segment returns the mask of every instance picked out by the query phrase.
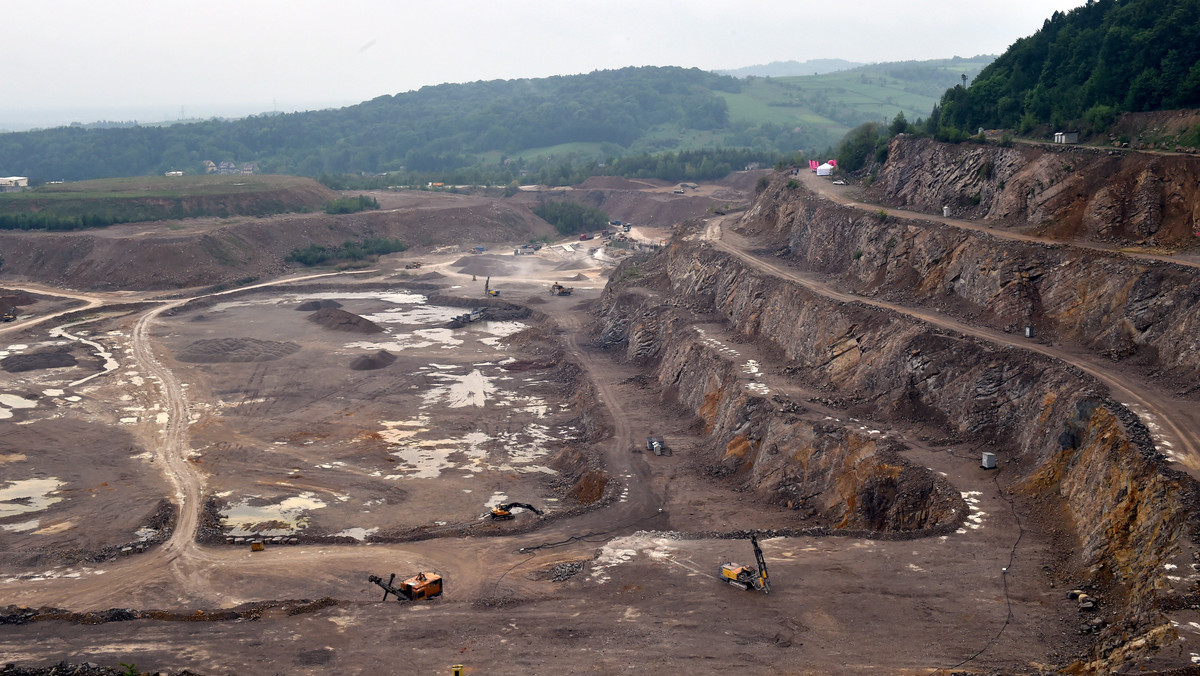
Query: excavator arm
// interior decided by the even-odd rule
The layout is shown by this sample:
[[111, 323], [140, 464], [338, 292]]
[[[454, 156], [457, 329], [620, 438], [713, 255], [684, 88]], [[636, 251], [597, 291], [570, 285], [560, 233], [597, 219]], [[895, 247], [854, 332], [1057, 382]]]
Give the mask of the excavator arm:
[[765, 593], [769, 593], [770, 589], [770, 584], [766, 561], [762, 551], [757, 542], [756, 536], [752, 535], [751, 540], [755, 556], [758, 569], [758, 581], [757, 586]]

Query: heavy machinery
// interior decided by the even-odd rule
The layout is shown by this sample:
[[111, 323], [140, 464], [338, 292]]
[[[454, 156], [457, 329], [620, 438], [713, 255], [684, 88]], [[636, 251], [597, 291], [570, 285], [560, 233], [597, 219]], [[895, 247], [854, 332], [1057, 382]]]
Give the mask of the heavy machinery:
[[769, 594], [770, 584], [766, 563], [761, 549], [758, 545], [756, 536], [752, 535], [750, 539], [752, 544], [758, 569], [748, 566], [744, 566], [734, 563], [722, 564], [718, 577], [723, 581], [733, 586], [746, 590], [754, 590]]
[[657, 456], [663, 455], [666, 451], [666, 445], [662, 436], [647, 436], [646, 445], [646, 449], [652, 452]]
[[469, 312], [461, 315], [454, 316], [451, 320], [463, 323], [469, 323], [481, 320], [485, 317], [487, 308], [475, 308]]
[[494, 520], [509, 520], [514, 518], [512, 510], [518, 508], [523, 508], [538, 515], [544, 514], [539, 510], [530, 504], [515, 502], [501, 504], [492, 509], [490, 517]]
[[8, 309], [4, 314], [2, 318], [3, 322], [9, 322], [14, 321], [17, 317], [17, 311], [15, 306]]
[[405, 264], [405, 269], [419, 269], [424, 264], [420, 261], [413, 261]]
[[392, 574], [386, 583], [378, 576], [370, 575], [368, 580], [384, 589], [385, 593], [382, 600], [386, 601], [389, 594], [395, 595], [398, 602], [413, 601], [431, 598], [441, 595], [443, 588], [442, 576], [434, 573], [420, 572], [418, 574], [405, 580], [398, 586], [393, 586], [396, 575]]
[[567, 296], [571, 295], [573, 291], [573, 287], [566, 287], [555, 281], [550, 288], [550, 295]]

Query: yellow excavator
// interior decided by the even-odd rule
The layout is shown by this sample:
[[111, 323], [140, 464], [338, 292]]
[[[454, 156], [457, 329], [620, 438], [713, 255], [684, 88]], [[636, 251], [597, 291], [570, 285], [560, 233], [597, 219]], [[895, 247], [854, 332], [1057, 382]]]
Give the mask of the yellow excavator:
[[752, 535], [750, 539], [754, 551], [757, 567], [745, 566], [734, 563], [722, 564], [718, 577], [723, 581], [731, 585], [748, 591], [752, 590], [770, 593], [770, 583], [766, 562], [762, 551], [757, 542], [756, 536]]
[[9, 322], [14, 321], [17, 317], [17, 311], [15, 306], [8, 309], [3, 315], [2, 320], [5, 322]]
[[494, 520], [509, 520], [514, 518], [512, 510], [518, 508], [522, 508], [530, 511], [539, 516], [544, 513], [531, 505], [525, 503], [513, 502], [500, 504], [491, 510], [491, 518]]

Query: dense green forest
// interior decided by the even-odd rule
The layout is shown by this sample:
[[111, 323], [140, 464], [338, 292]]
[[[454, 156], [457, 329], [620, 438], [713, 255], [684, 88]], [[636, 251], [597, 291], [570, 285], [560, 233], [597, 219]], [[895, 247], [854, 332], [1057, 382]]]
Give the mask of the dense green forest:
[[739, 79], [693, 69], [644, 67], [547, 78], [437, 85], [340, 109], [172, 124], [92, 127], [83, 125], [0, 135], [0, 173], [49, 180], [160, 174], [169, 170], [201, 173], [203, 161], [255, 163], [259, 173], [317, 176], [390, 174], [388, 185], [415, 185], [433, 181], [454, 184], [562, 183], [588, 175], [623, 172], [672, 180], [712, 178], [724, 171], [828, 147], [853, 126], [865, 120], [885, 121], [899, 111], [928, 111], [961, 73], [975, 74], [991, 57], [879, 65], [819, 76]]
[[1104, 129], [1123, 111], [1143, 111], [1200, 106], [1200, 0], [1093, 0], [1067, 13], [1055, 12], [1035, 35], [1018, 40], [978, 76], [968, 88], [954, 87], [944, 94], [940, 106], [941, 126], [972, 132], [978, 127], [1016, 129], [1023, 133], [1044, 124], [1059, 129], [1074, 125], [1086, 132]]

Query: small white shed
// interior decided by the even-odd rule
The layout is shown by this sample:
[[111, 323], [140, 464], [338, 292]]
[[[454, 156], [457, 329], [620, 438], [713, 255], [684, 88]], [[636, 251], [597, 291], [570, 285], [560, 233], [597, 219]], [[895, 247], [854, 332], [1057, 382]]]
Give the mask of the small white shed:
[[834, 167], [828, 163], [824, 163], [819, 165], [817, 169], [817, 176], [831, 176]]

